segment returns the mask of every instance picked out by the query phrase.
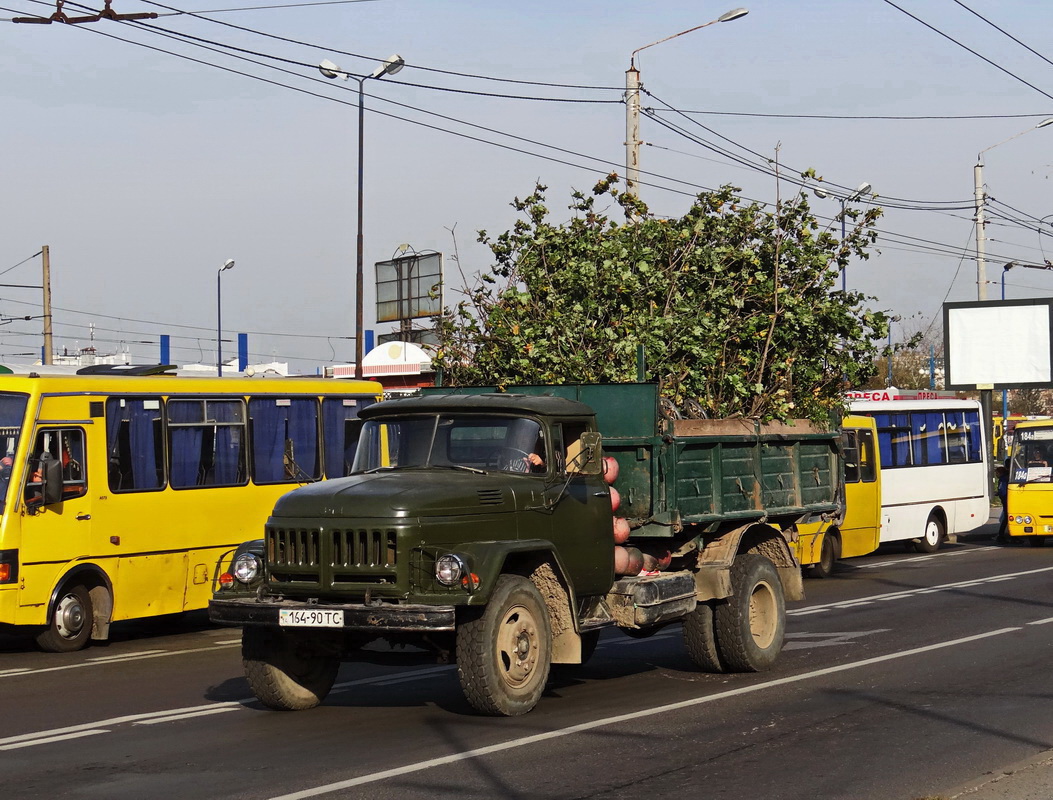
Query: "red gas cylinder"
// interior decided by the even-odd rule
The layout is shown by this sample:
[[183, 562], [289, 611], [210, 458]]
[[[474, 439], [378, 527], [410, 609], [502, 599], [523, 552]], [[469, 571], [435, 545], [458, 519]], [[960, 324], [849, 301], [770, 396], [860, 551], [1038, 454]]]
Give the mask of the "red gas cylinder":
[[644, 553], [642, 556], [642, 571], [650, 572], [654, 572], [658, 571], [658, 559], [654, 556], [648, 553]]
[[617, 545], [614, 549], [614, 571], [616, 575], [626, 575], [629, 565], [629, 557], [626, 548]]
[[608, 456], [603, 458], [603, 476], [607, 484], [612, 484], [617, 480], [619, 472], [618, 462], [612, 457]]
[[625, 547], [628, 557], [628, 562], [626, 570], [623, 574], [630, 575], [636, 575], [642, 570], [644, 558], [642, 553], [637, 547]]
[[658, 568], [660, 570], [664, 570], [670, 567], [672, 559], [672, 554], [668, 549], [656, 555]]
[[616, 512], [620, 506], [620, 494], [614, 486], [610, 486], [609, 490], [611, 502], [612, 510]]
[[614, 540], [616, 544], [623, 544], [629, 539], [630, 533], [630, 526], [628, 520], [617, 516], [613, 521], [613, 528]]

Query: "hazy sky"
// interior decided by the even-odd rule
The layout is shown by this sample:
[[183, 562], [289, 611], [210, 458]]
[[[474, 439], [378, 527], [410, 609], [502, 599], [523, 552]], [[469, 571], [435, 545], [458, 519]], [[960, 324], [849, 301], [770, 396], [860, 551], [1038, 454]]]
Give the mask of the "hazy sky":
[[[230, 257], [237, 266], [222, 276], [224, 337], [248, 331], [252, 361], [287, 360], [300, 372], [353, 360], [356, 193], [357, 83], [325, 80], [312, 66], [326, 58], [360, 75], [396, 51], [409, 65], [395, 76], [366, 81], [365, 190], [366, 327], [374, 327], [373, 262], [390, 258], [400, 244], [447, 254], [447, 303], [461, 284], [454, 249], [466, 274], [489, 267], [489, 250], [476, 243], [476, 231], [502, 232], [516, 219], [509, 202], [543, 182], [555, 217], [565, 216], [571, 189], [588, 189], [608, 171], [624, 172], [624, 74], [634, 49], [708, 21], [735, 6], [721, 2], [371, 0], [206, 14], [175, 14], [268, 4], [261, 2], [112, 0], [113, 11], [167, 14], [147, 23], [11, 24], [10, 17], [53, 14], [54, 2], [0, 0], [2, 148], [0, 283], [40, 284], [40, 246], [50, 246], [56, 344], [72, 349], [88, 345], [90, 324], [100, 353], [129, 348], [134, 362], [157, 362], [159, 333], [172, 336], [173, 361], [215, 361], [217, 269]], [[647, 107], [697, 113], [660, 112], [673, 129], [644, 116], [641, 197], [660, 215], [681, 215], [697, 191], [732, 182], [749, 198], [772, 203], [777, 181], [759, 165], [776, 154], [788, 175], [814, 167], [835, 192], [869, 181], [885, 209], [877, 253], [848, 270], [847, 285], [876, 297], [872, 305], [909, 318], [893, 332], [926, 328], [945, 301], [977, 299], [972, 165], [986, 147], [984, 178], [994, 202], [987, 231], [989, 299], [999, 298], [1005, 262], [1040, 264], [1053, 253], [1052, 227], [1053, 128], [1028, 130], [1053, 113], [1053, 64], [1041, 55], [1053, 26], [1053, 3], [1034, 0], [745, 0], [750, 15], [657, 44], [638, 56]], [[41, 321], [0, 324], [0, 360], [39, 350]], [[1004, 276], [1008, 299], [1053, 292], [1053, 273], [1017, 267]], [[40, 290], [0, 287], [0, 321], [41, 313]], [[813, 208], [826, 220], [841, 210], [838, 200], [813, 198]], [[92, 8], [67, 1], [63, 11], [72, 17]]]

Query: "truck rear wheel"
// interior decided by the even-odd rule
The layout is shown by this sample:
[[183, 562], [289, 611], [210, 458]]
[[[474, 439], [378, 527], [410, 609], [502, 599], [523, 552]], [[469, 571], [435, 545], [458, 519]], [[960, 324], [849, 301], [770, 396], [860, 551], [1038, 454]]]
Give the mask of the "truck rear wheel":
[[314, 654], [300, 647], [288, 633], [246, 626], [242, 634], [242, 656], [247, 679], [254, 694], [267, 707], [281, 711], [304, 710], [317, 706], [327, 696], [335, 681], [340, 662], [336, 658]]
[[551, 662], [551, 631], [547, 609], [539, 592], [531, 580], [515, 575], [503, 575], [498, 580], [489, 602], [481, 615], [458, 625], [456, 639], [458, 674], [465, 697], [471, 706], [481, 713], [496, 716], [517, 716], [529, 712], [539, 701], [548, 679]]
[[763, 671], [773, 665], [782, 647], [785, 631], [785, 601], [778, 573], [769, 558], [754, 554], [739, 554], [730, 569], [733, 594], [715, 608], [716, 641], [719, 658], [729, 671], [738, 672]]
[[698, 603], [693, 611], [684, 617], [683, 624], [684, 641], [689, 657], [703, 671], [714, 673], [723, 673], [727, 671], [719, 658], [715, 634], [714, 611], [713, 604], [709, 601]]

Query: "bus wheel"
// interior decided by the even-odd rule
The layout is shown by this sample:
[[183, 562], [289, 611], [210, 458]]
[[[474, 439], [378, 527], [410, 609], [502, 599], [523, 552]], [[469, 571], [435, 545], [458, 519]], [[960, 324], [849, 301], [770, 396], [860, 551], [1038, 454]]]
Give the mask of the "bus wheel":
[[281, 711], [304, 710], [317, 706], [327, 696], [335, 681], [340, 662], [336, 658], [312, 653], [298, 647], [296, 641], [288, 634], [246, 625], [242, 633], [242, 649], [243, 663], [247, 679], [254, 694], [267, 707]]
[[826, 578], [831, 575], [840, 554], [840, 544], [836, 534], [828, 532], [823, 537], [819, 561], [812, 565], [807, 574], [815, 578]]
[[1028, 537], [1029, 543], [1032, 547], [1043, 547], [1045, 544], [1045, 536], [1033, 535]]
[[481, 615], [458, 624], [456, 638], [458, 675], [465, 698], [476, 711], [493, 716], [517, 716], [529, 712], [541, 698], [549, 675], [551, 663], [551, 632], [547, 608], [535, 585], [528, 579], [515, 575], [503, 575], [498, 580], [489, 602]]
[[757, 554], [739, 554], [731, 566], [732, 595], [715, 607], [716, 642], [720, 660], [730, 671], [739, 672], [763, 671], [773, 665], [782, 647], [785, 631], [785, 601], [778, 573], [770, 560]]
[[923, 553], [935, 553], [939, 548], [943, 540], [945, 531], [943, 524], [939, 517], [935, 514], [930, 514], [925, 526], [924, 535], [916, 541], [916, 550]]
[[38, 645], [43, 651], [56, 653], [77, 651], [85, 647], [88, 643], [91, 634], [93, 621], [93, 609], [88, 589], [79, 584], [70, 586], [62, 590], [56, 603], [48, 627], [35, 638]]
[[684, 617], [683, 624], [684, 643], [689, 656], [698, 668], [708, 673], [723, 673], [727, 671], [719, 658], [715, 634], [714, 607], [712, 601], [698, 602], [693, 612]]

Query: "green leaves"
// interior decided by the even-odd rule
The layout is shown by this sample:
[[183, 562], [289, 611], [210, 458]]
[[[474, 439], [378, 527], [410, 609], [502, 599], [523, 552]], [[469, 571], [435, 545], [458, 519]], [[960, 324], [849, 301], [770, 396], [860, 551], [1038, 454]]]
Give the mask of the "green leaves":
[[[523, 216], [494, 240], [480, 233], [496, 259], [492, 270], [464, 289], [464, 300], [440, 318], [440, 347], [434, 362], [449, 384], [620, 382], [635, 380], [637, 348], [644, 348], [649, 376], [674, 403], [696, 398], [713, 417], [739, 415], [772, 419], [806, 416], [822, 422], [841, 404], [844, 390], [862, 384], [872, 374], [879, 341], [887, 334], [887, 315], [865, 308], [863, 295], [838, 291], [840, 268], [852, 257], [865, 259], [880, 210], [871, 208], [855, 222], [843, 243], [817, 223], [803, 194], [779, 207], [779, 216], [756, 204], [744, 204], [730, 185], [699, 196], [681, 219], [654, 219], [639, 199], [617, 192], [616, 175], [599, 182], [592, 196], [572, 192], [572, 220], [558, 227], [548, 221], [544, 186], [512, 204]], [[595, 210], [596, 197], [608, 194], [632, 222], [618, 224]]]

